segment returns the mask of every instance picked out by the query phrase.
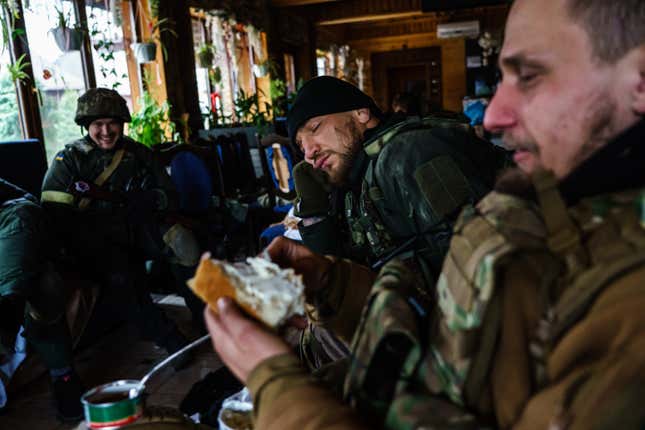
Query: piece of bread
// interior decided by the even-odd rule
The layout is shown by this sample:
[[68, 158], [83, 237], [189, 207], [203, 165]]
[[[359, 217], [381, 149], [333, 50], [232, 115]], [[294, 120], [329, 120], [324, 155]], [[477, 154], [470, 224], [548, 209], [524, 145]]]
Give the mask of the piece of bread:
[[221, 297], [230, 297], [243, 309], [249, 314], [272, 328], [280, 327], [289, 317], [297, 314], [304, 315], [304, 288], [300, 274], [296, 275], [293, 269], [282, 269], [275, 264], [264, 258], [247, 258], [245, 263], [232, 263], [210, 259], [203, 259], [198, 266], [195, 277], [188, 281], [189, 287], [213, 310], [217, 312], [217, 300]]

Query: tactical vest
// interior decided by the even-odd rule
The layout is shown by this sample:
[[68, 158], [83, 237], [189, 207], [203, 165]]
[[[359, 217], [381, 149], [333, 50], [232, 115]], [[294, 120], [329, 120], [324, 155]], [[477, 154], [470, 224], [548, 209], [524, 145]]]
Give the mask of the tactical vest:
[[[414, 296], [402, 295], [397, 285], [405, 282], [405, 273], [394, 265], [385, 267], [370, 296], [352, 345], [354, 355], [344, 389], [344, 396], [351, 405], [373, 417], [386, 428], [408, 428], [414, 417], [415, 406], [425, 395], [429, 397], [446, 396], [454, 404], [477, 410], [477, 405], [484, 393], [499, 331], [500, 317], [499, 294], [495, 294], [500, 270], [518, 254], [529, 258], [541, 273], [544, 316], [530, 346], [535, 380], [539, 386], [546, 383], [544, 364], [551, 350], [565, 333], [584, 316], [600, 292], [618, 278], [645, 265], [645, 188], [587, 198], [568, 209], [560, 197], [555, 180], [549, 175], [538, 175], [535, 182], [539, 204], [508, 195], [492, 192], [474, 207], [465, 208], [455, 226], [451, 246], [438, 282], [438, 305], [434, 315], [427, 315], [415, 302]], [[377, 376], [385, 364], [389, 371]], [[461, 419], [462, 412], [455, 412], [454, 419]]]
[[[470, 126], [450, 119], [427, 117], [423, 118], [413, 117], [385, 130], [365, 143], [364, 150], [369, 160], [358, 192], [349, 191], [345, 194], [343, 204], [343, 213], [351, 239], [351, 253], [354, 257], [364, 256], [368, 263], [377, 269], [395, 256], [404, 259], [409, 259], [423, 249], [442, 256], [446, 249], [451, 225], [442, 220], [435, 226], [431, 226], [426, 233], [444, 232], [444, 248], [424, 239], [422, 235], [404, 238], [392, 237], [393, 223], [407, 223], [408, 219], [394, 219], [386, 214], [384, 194], [376, 182], [375, 173], [376, 163], [382, 151], [395, 137], [404, 132], [423, 129], [442, 128], [461, 128], [468, 131]], [[443, 207], [437, 202], [433, 207], [440, 208], [441, 212], [436, 215], [441, 218], [457, 211], [459, 207]], [[446, 169], [445, 175], [462, 175], [453, 169]], [[457, 182], [462, 182], [466, 179], [459, 178]], [[421, 268], [427, 271], [431, 269]]]

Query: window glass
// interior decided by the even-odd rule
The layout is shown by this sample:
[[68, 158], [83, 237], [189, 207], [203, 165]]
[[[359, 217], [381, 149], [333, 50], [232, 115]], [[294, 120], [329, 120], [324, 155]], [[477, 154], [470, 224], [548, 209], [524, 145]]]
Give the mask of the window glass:
[[[47, 158], [50, 163], [55, 154], [68, 143], [82, 136], [81, 128], [74, 123], [77, 97], [85, 91], [80, 52], [78, 48], [79, 36], [73, 31], [75, 20], [71, 1], [30, 0], [24, 11], [24, 15], [36, 87], [39, 91], [40, 109]], [[58, 24], [65, 21], [67, 30], [63, 30]]]
[[116, 90], [127, 100], [130, 110], [132, 110], [131, 92], [125, 52], [123, 32], [120, 23], [121, 19], [118, 15], [118, 11], [109, 12], [105, 10], [105, 2], [102, 1], [86, 7], [86, 12], [92, 49], [92, 54], [96, 78], [97, 86]]
[[14, 84], [8, 69], [10, 62], [8, 49], [5, 49], [0, 56], [0, 141], [9, 141], [22, 139], [21, 129], [19, 115], [19, 108]]

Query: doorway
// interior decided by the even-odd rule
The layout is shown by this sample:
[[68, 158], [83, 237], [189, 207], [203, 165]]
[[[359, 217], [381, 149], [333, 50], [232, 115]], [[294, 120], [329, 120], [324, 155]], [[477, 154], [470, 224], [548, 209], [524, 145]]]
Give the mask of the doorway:
[[373, 86], [374, 98], [378, 105], [385, 111], [391, 111], [392, 102], [396, 94], [412, 94], [418, 101], [420, 113], [423, 115], [442, 108], [441, 73], [441, 47], [430, 47], [428, 48], [410, 49], [373, 54], [371, 59], [372, 63]]

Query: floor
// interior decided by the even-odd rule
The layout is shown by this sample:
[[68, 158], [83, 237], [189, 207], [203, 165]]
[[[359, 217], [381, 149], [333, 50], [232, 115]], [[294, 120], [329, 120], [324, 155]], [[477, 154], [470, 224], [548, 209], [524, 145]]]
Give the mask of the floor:
[[[157, 363], [167, 356], [165, 351], [157, 349], [153, 343], [138, 340], [135, 328], [124, 324], [107, 335], [91, 347], [77, 354], [76, 361], [77, 371], [88, 389], [95, 386], [121, 379], [139, 379]], [[55, 412], [49, 390], [47, 374], [41, 373], [39, 377], [24, 386], [15, 393], [10, 394], [8, 407], [4, 414], [0, 416], [0, 430], [68, 430], [85, 427], [77, 424], [62, 424], [56, 419]], [[177, 372], [171, 367], [164, 369], [149, 381], [147, 405], [177, 407], [193, 384], [209, 373], [221, 367], [221, 362], [213, 351], [211, 344], [207, 341], [196, 349], [194, 362], [188, 367]], [[158, 302], [170, 317], [176, 321], [184, 333], [190, 334], [191, 339], [197, 339], [197, 333], [193, 333], [190, 324], [190, 315], [181, 298], [172, 295], [159, 298]]]

